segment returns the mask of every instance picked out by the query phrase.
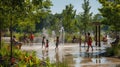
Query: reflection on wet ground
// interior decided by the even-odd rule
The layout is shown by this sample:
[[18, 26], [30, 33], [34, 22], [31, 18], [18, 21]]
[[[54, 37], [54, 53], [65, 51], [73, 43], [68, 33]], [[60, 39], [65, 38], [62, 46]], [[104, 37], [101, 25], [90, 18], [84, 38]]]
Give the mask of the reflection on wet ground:
[[51, 63], [56, 63], [66, 61], [69, 66], [70, 67], [120, 67], [120, 59], [116, 58], [105, 57], [101, 55], [101, 54], [105, 52], [105, 50], [106, 46], [109, 46], [107, 45], [103, 45], [102, 47], [95, 47], [95, 46], [93, 47], [94, 49], [92, 52], [91, 48], [89, 52], [86, 52], [87, 48], [88, 47], [86, 47], [81, 46], [80, 48], [78, 44], [64, 44], [66, 45], [61, 45], [58, 47], [60, 48], [55, 50], [55, 46], [48, 47], [50, 48], [47, 50], [41, 48], [41, 45], [25, 46], [22, 47], [23, 50], [35, 50], [37, 52], [37, 56], [41, 59], [44, 60], [49, 59]]

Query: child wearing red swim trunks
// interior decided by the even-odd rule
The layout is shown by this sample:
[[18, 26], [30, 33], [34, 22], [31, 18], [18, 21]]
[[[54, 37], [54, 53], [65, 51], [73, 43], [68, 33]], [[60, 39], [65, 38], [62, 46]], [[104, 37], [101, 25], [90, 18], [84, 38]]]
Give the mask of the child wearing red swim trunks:
[[91, 47], [93, 52], [92, 41], [92, 39], [90, 35], [90, 33], [88, 33], [88, 42], [87, 40], [88, 47], [87, 51], [89, 51], [89, 47]]

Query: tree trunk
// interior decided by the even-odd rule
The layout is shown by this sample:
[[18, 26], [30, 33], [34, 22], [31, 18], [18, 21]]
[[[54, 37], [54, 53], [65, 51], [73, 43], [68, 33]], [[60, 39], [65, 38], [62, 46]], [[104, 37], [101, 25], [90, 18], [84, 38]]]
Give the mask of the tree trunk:
[[10, 28], [10, 61], [12, 58], [12, 43], [13, 45], [12, 40], [13, 39], [12, 36], [13, 36], [12, 33], [12, 19], [11, 17]]
[[87, 27], [85, 23], [85, 28], [84, 33], [88, 34], [87, 33]]
[[0, 28], [0, 48], [1, 50], [2, 40], [2, 32]]

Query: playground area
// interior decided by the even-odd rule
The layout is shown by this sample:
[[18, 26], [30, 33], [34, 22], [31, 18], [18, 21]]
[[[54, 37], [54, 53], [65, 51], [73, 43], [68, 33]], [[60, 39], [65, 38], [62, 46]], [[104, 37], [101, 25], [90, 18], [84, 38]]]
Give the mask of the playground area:
[[105, 50], [106, 48], [111, 47], [110, 43], [105, 43], [101, 42], [101, 47], [95, 46], [95, 42], [91, 43], [93, 44], [93, 50], [92, 52], [91, 48], [89, 52], [86, 52], [87, 48], [87, 44], [85, 47], [83, 43], [82, 42], [81, 48], [78, 43], [62, 43], [60, 44], [58, 49], [55, 49], [55, 44], [54, 42], [50, 42], [49, 48], [46, 51], [45, 48], [42, 48], [42, 43], [33, 43], [33, 45], [28, 45], [30, 44], [24, 45], [22, 46], [21, 50], [30, 51], [36, 51], [37, 55], [37, 57], [38, 57], [44, 61], [44, 60], [49, 59], [50, 61], [50, 63], [56, 63], [57, 65], [57, 62], [61, 62], [65, 61], [68, 65], [70, 67], [89, 67], [87, 66], [92, 67], [101, 67], [99, 66], [104, 67], [119, 67], [120, 65], [120, 59], [113, 57], [106, 57], [105, 54], [106, 51]]

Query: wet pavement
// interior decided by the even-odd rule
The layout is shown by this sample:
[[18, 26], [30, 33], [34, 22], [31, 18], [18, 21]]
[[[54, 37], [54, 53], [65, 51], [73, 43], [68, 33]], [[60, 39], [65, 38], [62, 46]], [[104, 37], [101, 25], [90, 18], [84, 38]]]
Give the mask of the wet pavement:
[[59, 49], [56, 49], [55, 51], [55, 47], [54, 43], [50, 43], [49, 48], [50, 49], [45, 50], [45, 48], [41, 48], [41, 43], [34, 43], [33, 45], [27, 44], [29, 45], [24, 45], [22, 46], [22, 50], [31, 51], [31, 50], [36, 51], [38, 57], [43, 60], [48, 59], [49, 59], [51, 63], [63, 62], [64, 60], [68, 65], [70, 67], [120, 67], [120, 59], [116, 58], [108, 57], [101, 56], [100, 54], [104, 53], [106, 48], [111, 46], [109, 45], [104, 45], [104, 43], [102, 43], [101, 47], [98, 47], [94, 46], [94, 43], [93, 46], [94, 50], [92, 52], [91, 47], [89, 51], [90, 52], [86, 52], [87, 48], [87, 46], [84, 47], [83, 43], [81, 47], [76, 43], [72, 44], [74, 43], [66, 43], [63, 45], [64, 44], [60, 44]]

